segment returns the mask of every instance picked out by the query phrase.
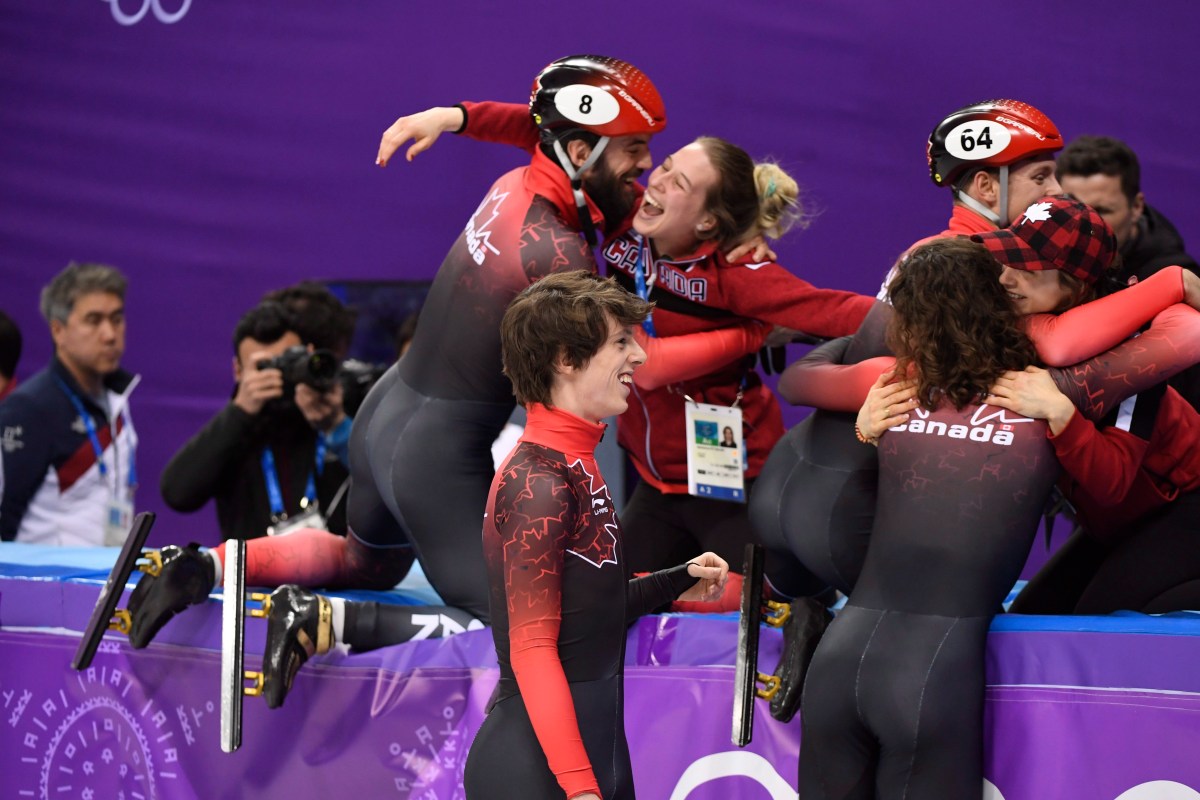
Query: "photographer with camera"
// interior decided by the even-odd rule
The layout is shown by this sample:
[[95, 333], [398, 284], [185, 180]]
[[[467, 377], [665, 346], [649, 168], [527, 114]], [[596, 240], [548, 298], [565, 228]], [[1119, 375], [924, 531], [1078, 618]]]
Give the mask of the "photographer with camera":
[[283, 304], [267, 301], [244, 314], [233, 335], [235, 390], [231, 401], [173, 456], [162, 475], [160, 486], [165, 502], [176, 511], [193, 512], [214, 498], [222, 539], [247, 539], [304, 528], [316, 528], [344, 534], [346, 528], [344, 495], [348, 476], [344, 446], [350, 423], [343, 409], [343, 387], [338, 380], [339, 360], [328, 350], [311, 351], [302, 341], [295, 318]]

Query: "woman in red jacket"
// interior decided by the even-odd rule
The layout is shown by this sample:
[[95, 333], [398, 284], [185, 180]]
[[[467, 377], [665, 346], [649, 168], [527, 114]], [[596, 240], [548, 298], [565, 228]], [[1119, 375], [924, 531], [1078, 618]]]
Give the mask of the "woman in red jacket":
[[[657, 338], [720, 329], [749, 319], [825, 338], [854, 333], [874, 302], [871, 298], [849, 292], [816, 288], [772, 260], [729, 259], [724, 255], [753, 237], [778, 238], [797, 220], [799, 187], [777, 164], [756, 163], [740, 148], [716, 137], [702, 137], [667, 157], [650, 175], [634, 213], [607, 232], [602, 258], [619, 283], [657, 304], [648, 327]], [[642, 479], [622, 513], [631, 567], [639, 572], [658, 569], [699, 548], [711, 550], [734, 562], [740, 562], [745, 543], [754, 539], [744, 502], [769, 452], [784, 431], [778, 402], [748, 360], [740, 358], [713, 364], [707, 375], [649, 391], [634, 389], [629, 410], [619, 418], [618, 437]], [[744, 475], [747, 487], [728, 501], [688, 495], [685, 406], [692, 402], [740, 408], [742, 425], [735, 438], [745, 445]], [[537, 133], [524, 106], [488, 102], [433, 109], [399, 119], [383, 138], [381, 163], [410, 138], [409, 158], [429, 147], [441, 132], [452, 130], [477, 138], [531, 149], [537, 145]]]

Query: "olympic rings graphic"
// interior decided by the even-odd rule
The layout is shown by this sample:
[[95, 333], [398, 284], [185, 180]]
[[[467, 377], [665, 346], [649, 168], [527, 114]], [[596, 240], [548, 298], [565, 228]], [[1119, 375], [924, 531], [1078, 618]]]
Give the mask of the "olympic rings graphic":
[[747, 778], [767, 790], [772, 800], [789, 800], [796, 796], [796, 790], [779, 774], [768, 760], [758, 754], [742, 751], [729, 751], [709, 755], [696, 760], [681, 774], [670, 800], [685, 800], [693, 790], [704, 784], [721, 778], [737, 776]]
[[138, 23], [145, 17], [148, 12], [153, 11], [154, 17], [164, 24], [174, 24], [186, 15], [193, 0], [181, 0], [179, 8], [174, 12], [167, 12], [162, 5], [162, 0], [142, 0], [140, 9], [131, 14], [125, 12], [121, 7], [121, 0], [103, 0], [111, 5], [111, 9], [114, 20], [124, 26], [130, 26]]

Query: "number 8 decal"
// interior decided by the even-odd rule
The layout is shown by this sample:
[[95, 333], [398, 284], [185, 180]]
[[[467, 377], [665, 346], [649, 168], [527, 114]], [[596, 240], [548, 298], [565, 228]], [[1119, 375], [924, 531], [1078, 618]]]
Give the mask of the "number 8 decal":
[[584, 84], [572, 84], [558, 89], [554, 96], [555, 107], [564, 118], [572, 122], [589, 125], [602, 125], [611, 121], [617, 117], [621, 109], [616, 98], [604, 89]]

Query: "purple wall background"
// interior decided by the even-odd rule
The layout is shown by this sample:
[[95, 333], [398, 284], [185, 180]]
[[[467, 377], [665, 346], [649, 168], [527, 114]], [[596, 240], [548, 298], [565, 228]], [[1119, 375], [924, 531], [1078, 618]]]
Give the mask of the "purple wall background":
[[[228, 337], [238, 316], [266, 290], [304, 278], [429, 278], [492, 178], [522, 161], [515, 152], [450, 138], [416, 161], [378, 170], [373, 161], [381, 131], [402, 113], [462, 99], [524, 99], [532, 77], [548, 60], [572, 52], [596, 51], [629, 59], [651, 74], [668, 102], [670, 125], [653, 146], [659, 158], [703, 132], [729, 137], [758, 157], [774, 156], [792, 171], [824, 211], [811, 228], [780, 243], [781, 260], [814, 283], [873, 293], [892, 258], [910, 242], [942, 229], [950, 199], [929, 182], [922, 152], [929, 129], [946, 111], [988, 96], [1017, 96], [1049, 112], [1066, 136], [1102, 132], [1124, 138], [1141, 154], [1146, 194], [1196, 243], [1200, 235], [1189, 201], [1200, 188], [1196, 111], [1200, 88], [1191, 76], [1200, 15], [1188, 0], [1166, 0], [1146, 10], [1110, 0], [1073, 6], [1014, 0], [1000, 6], [883, 2], [625, 2], [599, 5], [359, 2], [345, 6], [301, 0], [0, 0], [0, 305], [27, 334], [21, 376], [42, 367], [51, 349], [36, 307], [39, 288], [70, 259], [112, 262], [130, 276], [128, 367], [144, 376], [133, 408], [142, 440], [140, 507], [163, 512], [157, 476], [172, 452], [227, 398], [230, 380]], [[215, 539], [215, 518], [209, 510], [186, 518], [167, 513], [154, 532], [159, 541]], [[115, 18], [149, 11], [133, 26]], [[186, 10], [174, 25], [159, 20]]]

